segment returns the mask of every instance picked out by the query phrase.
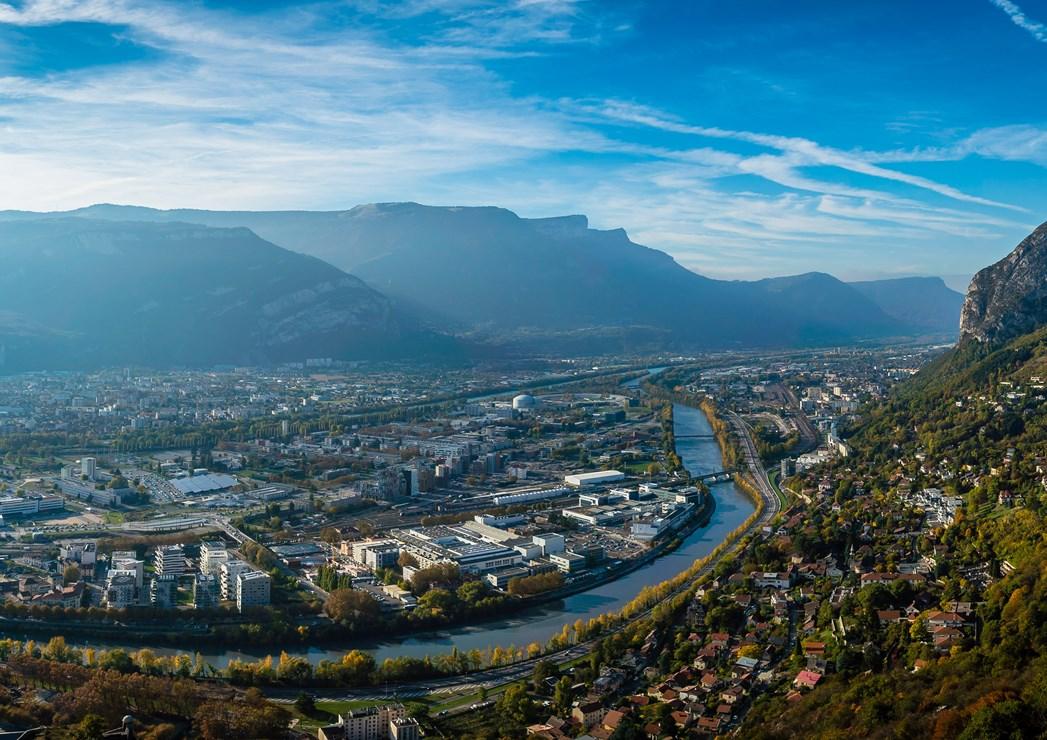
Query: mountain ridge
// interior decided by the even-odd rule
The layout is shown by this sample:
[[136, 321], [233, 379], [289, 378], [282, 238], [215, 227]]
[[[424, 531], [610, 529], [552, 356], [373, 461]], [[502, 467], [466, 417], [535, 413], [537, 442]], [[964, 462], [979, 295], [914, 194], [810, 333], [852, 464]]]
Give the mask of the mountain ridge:
[[[527, 220], [502, 207], [439, 207], [408, 203], [364, 204], [345, 211], [160, 211], [137, 206], [95, 205], [70, 213], [111, 220], [184, 221], [218, 227], [245, 226], [273, 244], [317, 257], [362, 279], [365, 283], [443, 329], [511, 349], [518, 343], [537, 349], [584, 350], [601, 338], [614, 350], [764, 348], [831, 344], [933, 333], [955, 333], [956, 321], [950, 327], [919, 325], [890, 312], [856, 288], [823, 273], [750, 281], [715, 280], [686, 269], [665, 252], [632, 242], [623, 229], [597, 230], [580, 214]], [[25, 214], [4, 212], [0, 220], [24, 218]]]
[[316, 357], [348, 359], [395, 356], [440, 342], [387, 299], [359, 280], [317, 259], [268, 243], [246, 228], [220, 229], [197, 224], [116, 222], [71, 218], [0, 220], [0, 249], [7, 269], [0, 277], [0, 342], [5, 348], [5, 369], [75, 368], [117, 364], [162, 365], [262, 364]]

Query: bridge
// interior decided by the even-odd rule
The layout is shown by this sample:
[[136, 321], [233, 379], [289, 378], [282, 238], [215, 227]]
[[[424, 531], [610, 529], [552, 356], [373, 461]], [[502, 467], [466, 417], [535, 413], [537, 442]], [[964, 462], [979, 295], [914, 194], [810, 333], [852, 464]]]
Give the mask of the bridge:
[[694, 476], [692, 474], [691, 479], [694, 480], [706, 480], [723, 476], [729, 476], [733, 474], [734, 470], [721, 470], [721, 471]]

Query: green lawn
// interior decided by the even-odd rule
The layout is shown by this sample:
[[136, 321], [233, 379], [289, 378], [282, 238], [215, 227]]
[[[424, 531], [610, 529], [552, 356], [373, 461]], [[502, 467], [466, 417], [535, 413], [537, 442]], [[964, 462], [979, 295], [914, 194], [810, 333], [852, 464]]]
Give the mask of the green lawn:
[[316, 705], [316, 711], [310, 715], [303, 715], [292, 705], [286, 705], [294, 717], [299, 719], [299, 727], [304, 729], [311, 730], [336, 722], [339, 715], [353, 709], [363, 708], [382, 703], [371, 700], [317, 700]]
[[788, 507], [786, 494], [783, 491], [779, 485], [780, 469], [776, 470], [773, 470], [768, 473], [768, 478], [775, 493], [778, 498], [783, 511]]

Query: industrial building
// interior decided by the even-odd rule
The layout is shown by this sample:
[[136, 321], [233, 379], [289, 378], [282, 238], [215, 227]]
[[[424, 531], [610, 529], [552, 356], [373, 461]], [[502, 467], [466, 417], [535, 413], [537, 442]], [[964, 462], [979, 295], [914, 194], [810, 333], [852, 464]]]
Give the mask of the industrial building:
[[562, 486], [558, 486], [560, 487], [532, 489], [516, 492], [497, 495], [492, 498], [495, 505], [500, 506], [507, 506], [557, 498], [565, 496], [571, 493], [570, 489]]
[[169, 482], [183, 495], [193, 495], [227, 490], [238, 485], [237, 479], [230, 475], [214, 473], [205, 473], [174, 479]]
[[566, 484], [573, 487], [580, 487], [594, 485], [604, 485], [620, 481], [625, 479], [625, 474], [615, 470], [608, 470], [606, 471], [600, 471], [567, 475], [563, 478]]
[[411, 553], [422, 568], [444, 563], [454, 563], [464, 573], [482, 574], [490, 571], [519, 565], [522, 561], [522, 555], [513, 549], [494, 543], [486, 542], [464, 527], [434, 526], [393, 531], [393, 536], [401, 543], [401, 547]]

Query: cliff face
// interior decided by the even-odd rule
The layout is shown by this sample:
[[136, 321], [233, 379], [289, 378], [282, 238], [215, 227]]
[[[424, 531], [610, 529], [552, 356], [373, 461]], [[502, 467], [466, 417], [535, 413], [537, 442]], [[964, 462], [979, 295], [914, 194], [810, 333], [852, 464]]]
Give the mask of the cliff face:
[[1030, 332], [1047, 323], [1047, 222], [1038, 228], [1018, 245], [1007, 257], [977, 273], [971, 282], [961, 313], [961, 339], [997, 344]]

